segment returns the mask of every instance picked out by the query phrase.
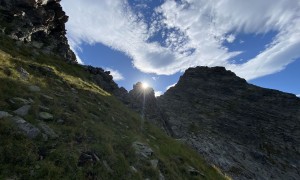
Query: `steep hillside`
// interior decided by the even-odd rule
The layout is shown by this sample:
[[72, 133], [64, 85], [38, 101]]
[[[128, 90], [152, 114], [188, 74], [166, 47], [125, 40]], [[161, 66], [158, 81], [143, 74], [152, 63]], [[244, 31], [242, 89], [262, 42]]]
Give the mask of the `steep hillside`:
[[180, 79], [176, 86], [169, 89], [165, 94], [158, 98], [157, 103], [166, 116], [168, 126], [174, 136], [181, 139], [192, 146], [210, 162], [214, 163], [224, 171], [235, 179], [300, 179], [300, 109], [300, 99], [294, 95], [274, 90], [261, 88], [247, 83], [245, 80], [238, 77], [231, 71], [227, 71], [222, 67], [216, 67], [212, 68], [204, 67], [198, 67], [194, 68], [189, 68]]
[[[147, 179], [226, 179], [217, 169], [205, 163], [198, 154], [181, 143], [174, 140], [164, 134], [161, 130], [146, 122], [142, 125], [141, 115], [131, 111], [116, 98], [95, 84], [95, 75], [90, 73], [90, 68], [75, 64], [71, 64], [56, 56], [47, 55], [37, 48], [27, 47], [1, 34], [0, 39], [0, 167], [0, 179]], [[102, 76], [104, 82], [108, 74]], [[103, 71], [99, 70], [98, 75]]]

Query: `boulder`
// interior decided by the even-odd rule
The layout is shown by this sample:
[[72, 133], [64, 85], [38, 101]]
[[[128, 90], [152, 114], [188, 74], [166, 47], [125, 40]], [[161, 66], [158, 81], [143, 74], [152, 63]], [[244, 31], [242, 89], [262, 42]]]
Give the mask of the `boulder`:
[[18, 109], [14, 111], [15, 114], [19, 116], [26, 116], [31, 108], [31, 105], [25, 105], [23, 106]]
[[40, 130], [36, 127], [30, 123], [26, 121], [22, 118], [18, 116], [14, 116], [11, 120], [16, 126], [19, 130], [29, 138], [33, 139], [37, 137], [40, 133]]

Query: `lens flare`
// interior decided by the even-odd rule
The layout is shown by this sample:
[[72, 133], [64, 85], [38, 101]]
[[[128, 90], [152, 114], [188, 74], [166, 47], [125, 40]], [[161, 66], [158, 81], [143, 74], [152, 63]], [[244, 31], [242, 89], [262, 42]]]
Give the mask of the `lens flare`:
[[142, 82], [142, 87], [143, 89], [147, 89], [149, 87], [148, 83], [144, 82]]

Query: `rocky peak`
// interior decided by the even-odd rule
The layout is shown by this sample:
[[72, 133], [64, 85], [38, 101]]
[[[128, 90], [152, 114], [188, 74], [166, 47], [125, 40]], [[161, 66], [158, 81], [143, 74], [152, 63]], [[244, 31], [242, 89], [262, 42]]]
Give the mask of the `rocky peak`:
[[59, 5], [60, 0], [0, 0], [0, 33], [7, 35], [13, 39], [20, 41], [28, 45], [41, 50], [45, 53], [50, 54], [55, 54], [60, 56], [71, 62], [76, 62], [76, 58], [74, 53], [70, 48], [66, 35], [65, 23], [68, 21], [68, 17], [63, 10], [60, 4]]
[[148, 121], [156, 125], [162, 129], [168, 134], [171, 135], [171, 132], [170, 132], [167, 124], [166, 124], [164, 115], [157, 104], [157, 101], [155, 96], [154, 89], [150, 87], [144, 88], [142, 83], [140, 82], [139, 82], [134, 85], [133, 86], [133, 90], [129, 91], [127, 100], [129, 101], [128, 104], [129, 107], [139, 113], [144, 118]]
[[274, 90], [266, 89], [249, 84], [243, 79], [236, 76], [233, 72], [229, 71], [222, 67], [198, 67], [194, 68], [189, 68], [181, 77], [178, 83], [157, 99], [157, 103], [161, 111], [165, 113], [165, 120], [174, 136], [181, 139], [185, 142], [193, 147], [210, 162], [217, 165], [227, 174], [236, 179], [300, 179], [299, 171], [300, 163], [294, 159], [300, 159], [300, 150], [298, 145], [300, 144], [300, 99], [294, 95]]

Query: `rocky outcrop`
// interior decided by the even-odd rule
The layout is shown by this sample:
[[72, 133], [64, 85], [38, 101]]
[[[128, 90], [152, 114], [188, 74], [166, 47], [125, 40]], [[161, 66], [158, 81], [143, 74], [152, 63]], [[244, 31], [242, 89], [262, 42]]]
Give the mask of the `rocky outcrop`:
[[133, 86], [133, 90], [129, 91], [127, 99], [128, 99], [128, 107], [129, 107], [139, 113], [143, 118], [152, 123], [156, 125], [162, 129], [168, 134], [171, 135], [167, 125], [165, 124], [164, 115], [157, 104], [157, 102], [153, 88], [147, 87], [148, 88], [143, 88], [141, 82], [139, 82], [134, 85]]
[[180, 139], [193, 147], [200, 153], [210, 162], [214, 164], [235, 179], [300, 179], [300, 145], [300, 99], [294, 95], [274, 90], [261, 88], [247, 83], [245, 80], [238, 77], [231, 71], [227, 71], [222, 67], [216, 67], [212, 68], [204, 67], [198, 67], [194, 68], [189, 68], [180, 79], [176, 86], [171, 88], [163, 95], [158, 98], [158, 104], [167, 116], [167, 122], [174, 136]]
[[13, 39], [23, 42], [33, 47], [41, 50], [45, 53], [50, 54], [55, 54], [60, 56], [71, 62], [76, 62], [76, 57], [72, 50], [70, 49], [66, 35], [65, 23], [68, 21], [68, 17], [62, 9], [61, 5], [59, 4], [60, 0], [0, 0], [0, 33], [6, 34]]
[[98, 67], [88, 66], [84, 66], [85, 70], [85, 71], [89, 72], [90, 76], [90, 80], [92, 81], [104, 90], [114, 95], [125, 104], [127, 104], [129, 103], [128, 94], [127, 90], [123, 87], [119, 87], [113, 80], [113, 76], [111, 74], [110, 76], [110, 71], [106, 71], [103, 69]]

